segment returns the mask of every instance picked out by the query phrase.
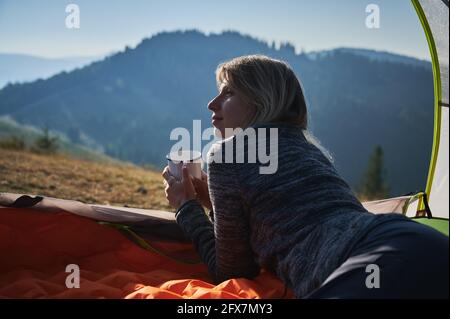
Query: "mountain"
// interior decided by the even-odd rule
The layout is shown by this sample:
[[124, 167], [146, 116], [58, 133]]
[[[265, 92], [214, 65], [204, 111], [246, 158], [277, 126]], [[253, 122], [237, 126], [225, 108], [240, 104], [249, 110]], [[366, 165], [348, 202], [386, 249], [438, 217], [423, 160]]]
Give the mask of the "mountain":
[[276, 49], [273, 45], [233, 31], [207, 35], [191, 29], [191, 31], [163, 32], [143, 40], [135, 49], [129, 48], [70, 73], [62, 72], [48, 79], [22, 84], [9, 84], [0, 91], [0, 115], [8, 115], [20, 122], [63, 132], [75, 143], [83, 144], [87, 141], [99, 145], [108, 155], [137, 163], [150, 163], [161, 166], [165, 164], [165, 155], [175, 142], [169, 139], [171, 129], [182, 127], [192, 130], [192, 119], [201, 119], [203, 129], [210, 125], [210, 113], [205, 106], [217, 93], [214, 71], [219, 63], [240, 55], [260, 53], [288, 61], [302, 81], [309, 107], [310, 130], [335, 157], [335, 165], [344, 178], [354, 187], [359, 182], [371, 153], [377, 143], [383, 147], [391, 195], [398, 195], [424, 188], [427, 174], [432, 142], [433, 122], [433, 83], [431, 65], [418, 60], [413, 63], [405, 63], [380, 56], [375, 52], [369, 56], [357, 50], [336, 50], [331, 54], [296, 54], [293, 46], [287, 43]]
[[366, 57], [373, 61], [389, 62], [406, 64], [411, 66], [426, 67], [424, 68], [430, 67], [430, 61], [422, 60], [412, 57], [396, 54], [384, 51], [379, 51], [367, 49], [357, 48], [351, 48], [343, 47], [330, 50], [319, 51], [315, 51], [307, 53], [307, 56], [312, 59], [321, 58], [328, 55], [332, 55], [337, 52], [344, 53], [349, 53], [360, 56]]
[[10, 54], [0, 53], [0, 88], [4, 87], [7, 83], [24, 82], [30, 82], [42, 78], [44, 79], [63, 71], [70, 71], [78, 67], [82, 67], [95, 60], [100, 59], [100, 57], [83, 57], [61, 58], [44, 58], [21, 54]]

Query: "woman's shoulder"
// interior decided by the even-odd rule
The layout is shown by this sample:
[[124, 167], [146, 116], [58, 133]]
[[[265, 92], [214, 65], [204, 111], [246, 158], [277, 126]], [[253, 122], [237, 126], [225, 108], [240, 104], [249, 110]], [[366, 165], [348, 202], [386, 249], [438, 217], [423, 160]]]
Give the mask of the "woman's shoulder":
[[[304, 130], [297, 125], [286, 123], [261, 123], [250, 126], [245, 129], [235, 129], [234, 134], [227, 138], [217, 141], [212, 145], [207, 154], [208, 163], [214, 162], [217, 163], [233, 163], [237, 160], [244, 158], [253, 159], [253, 155], [266, 154], [270, 152], [274, 155], [285, 150], [301, 149], [302, 156], [309, 155], [314, 157], [316, 149], [325, 155], [326, 151], [314, 137], [306, 130]], [[331, 155], [327, 158], [331, 159]]]
[[[277, 171], [280, 157], [281, 155], [285, 161], [293, 161], [302, 158], [309, 157], [304, 153], [309, 153], [305, 145], [308, 143], [300, 128], [287, 125], [279, 125], [272, 123], [251, 126], [244, 130], [237, 130], [232, 136], [214, 143], [208, 153], [208, 167], [215, 171], [226, 171], [231, 173], [233, 169], [245, 175], [260, 174], [264, 175], [273, 174]], [[304, 145], [298, 149], [295, 145]], [[298, 156], [299, 151], [304, 156]]]

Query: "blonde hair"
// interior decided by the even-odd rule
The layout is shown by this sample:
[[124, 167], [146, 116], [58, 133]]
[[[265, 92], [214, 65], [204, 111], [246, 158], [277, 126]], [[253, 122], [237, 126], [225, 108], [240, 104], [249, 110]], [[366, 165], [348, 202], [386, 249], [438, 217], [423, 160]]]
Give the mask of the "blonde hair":
[[301, 83], [288, 63], [262, 55], [248, 55], [235, 58], [229, 61], [219, 64], [216, 71], [216, 79], [219, 90], [221, 85], [225, 83], [234, 91], [253, 112], [249, 118], [243, 120], [243, 124], [244, 128], [252, 125], [263, 123], [287, 123], [298, 125], [303, 131], [304, 135], [308, 142], [315, 145], [333, 163], [333, 159], [329, 151], [325, 149], [315, 137], [307, 130], [308, 122], [308, 118], [307, 107]]

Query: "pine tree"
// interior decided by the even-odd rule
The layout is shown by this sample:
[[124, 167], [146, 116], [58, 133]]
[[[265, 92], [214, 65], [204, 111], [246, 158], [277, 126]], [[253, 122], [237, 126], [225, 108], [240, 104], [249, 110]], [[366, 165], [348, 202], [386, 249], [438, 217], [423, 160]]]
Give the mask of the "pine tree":
[[49, 129], [46, 127], [42, 129], [43, 133], [37, 140], [36, 140], [34, 145], [33, 150], [40, 153], [46, 153], [51, 154], [56, 152], [58, 148], [58, 137], [50, 135]]
[[382, 147], [379, 145], [377, 145], [374, 150], [369, 160], [367, 168], [360, 185], [359, 190], [360, 196], [367, 200], [379, 199], [389, 197], [389, 187], [386, 181], [386, 172], [384, 166], [384, 155]]

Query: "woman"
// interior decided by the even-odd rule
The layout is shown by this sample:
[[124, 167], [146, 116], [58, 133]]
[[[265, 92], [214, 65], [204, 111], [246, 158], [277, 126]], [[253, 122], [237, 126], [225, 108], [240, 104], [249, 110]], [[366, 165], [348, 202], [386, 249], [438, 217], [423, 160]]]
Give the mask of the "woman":
[[[181, 182], [172, 177], [166, 167], [163, 173], [168, 201], [176, 210], [176, 221], [191, 240], [217, 282], [236, 277], [254, 278], [262, 267], [276, 274], [297, 297], [326, 298], [448, 298], [448, 238], [433, 229], [419, 224], [399, 214], [376, 215], [367, 211], [357, 199], [348, 185], [338, 174], [325, 151], [307, 133], [307, 109], [301, 85], [292, 70], [286, 63], [263, 56], [255, 55], [236, 58], [219, 66], [216, 72], [219, 93], [208, 105], [217, 134], [225, 138], [212, 147], [209, 156], [208, 177], [201, 180], [191, 178], [184, 167]], [[267, 140], [278, 145], [278, 165], [274, 174], [260, 174], [260, 163], [243, 162], [227, 163], [213, 160], [220, 153], [223, 157], [228, 146], [235, 146], [240, 133], [232, 134], [227, 129], [247, 128], [266, 129]], [[243, 150], [246, 156], [252, 142], [248, 139]], [[277, 135], [268, 134], [269, 128], [277, 128]], [[209, 219], [202, 206], [211, 210]], [[234, 156], [240, 151], [238, 147], [233, 147]]]

